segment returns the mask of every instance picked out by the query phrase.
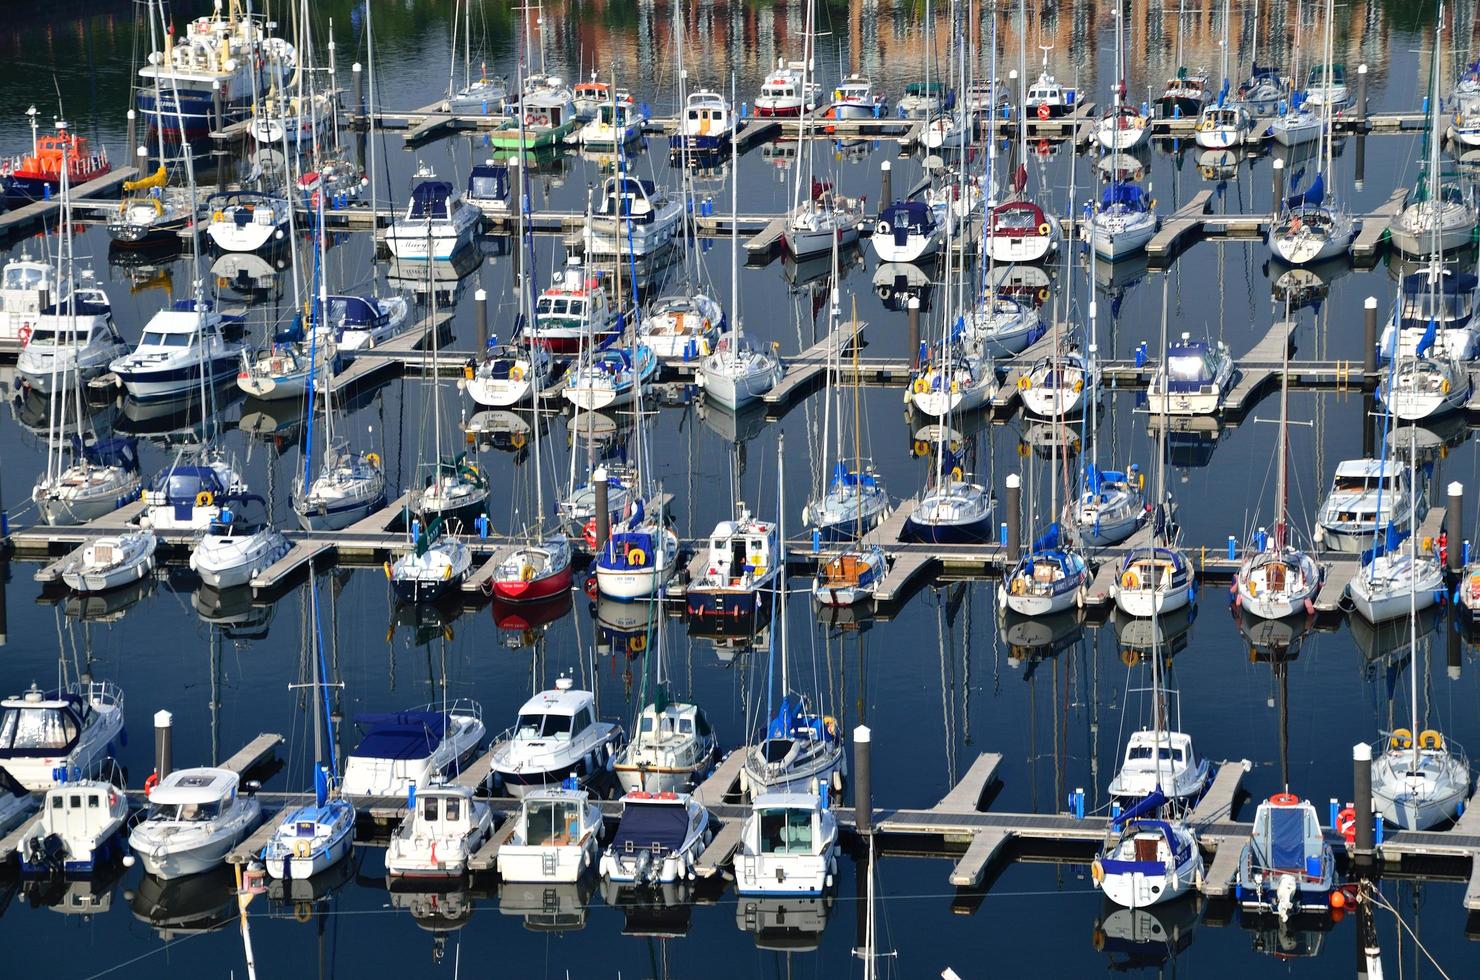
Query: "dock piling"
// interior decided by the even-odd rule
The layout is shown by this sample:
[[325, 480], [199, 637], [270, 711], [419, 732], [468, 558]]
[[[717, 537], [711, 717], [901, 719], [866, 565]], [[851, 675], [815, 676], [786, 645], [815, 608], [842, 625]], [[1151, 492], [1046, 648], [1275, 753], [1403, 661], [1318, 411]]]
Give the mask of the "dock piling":
[[1356, 124], [1359, 132], [1367, 129], [1368, 85], [1368, 65], [1362, 62], [1357, 69], [1358, 81], [1356, 111]]
[[[1456, 681], [1461, 680], [1462, 672], [1463, 644], [1457, 624], [1450, 624], [1446, 631], [1447, 644], [1446, 655], [1446, 674], [1449, 680]], [[0, 638], [1, 643], [4, 638]]]
[[1005, 521], [1007, 525], [1007, 560], [1009, 564], [1016, 563], [1020, 556], [1021, 548], [1021, 478], [1019, 474], [1009, 474], [1006, 479], [1006, 508]]
[[172, 713], [162, 709], [154, 714], [155, 744], [155, 773], [162, 782], [172, 771]]
[[126, 146], [131, 154], [137, 145], [136, 132], [136, 111], [131, 108], [127, 112], [126, 117], [127, 121], [126, 132]]
[[598, 552], [605, 547], [610, 535], [609, 483], [607, 470], [603, 467], [599, 467], [593, 472], [592, 479], [595, 497], [594, 516], [596, 533], [594, 550]]
[[1365, 181], [1366, 133], [1365, 129], [1359, 129], [1354, 136], [1355, 150], [1354, 173], [1354, 188], [1359, 191], [1365, 189]]
[[1449, 573], [1457, 576], [1462, 569], [1461, 558], [1462, 549], [1460, 544], [1463, 540], [1463, 524], [1464, 488], [1462, 482], [1455, 481], [1448, 483], [1447, 490], [1448, 501], [1444, 527], [1446, 538], [1446, 566]]
[[478, 348], [480, 352], [486, 349], [489, 337], [487, 308], [488, 300], [486, 290], [480, 286], [475, 293], [475, 315], [477, 328]]
[[871, 767], [871, 731], [867, 726], [859, 725], [853, 730], [854, 756], [854, 792], [855, 816], [858, 833], [867, 836], [872, 834]]
[[10, 573], [10, 563], [4, 544], [0, 542], [0, 647], [7, 645], [8, 634], [7, 585]]
[[1272, 213], [1277, 215], [1280, 211], [1284, 195], [1284, 161], [1276, 156], [1272, 163]]
[[892, 190], [892, 162], [886, 159], [880, 164], [881, 180], [880, 209], [886, 208], [893, 201]]
[[1354, 766], [1354, 805], [1356, 822], [1352, 856], [1359, 867], [1370, 867], [1373, 859], [1374, 846], [1373, 801], [1371, 785], [1372, 747], [1369, 743], [1359, 742], [1354, 745], [1352, 751]]
[[1377, 343], [1378, 339], [1377, 324], [1377, 311], [1378, 303], [1376, 297], [1368, 296], [1364, 302], [1364, 330], [1363, 367], [1364, 373], [1370, 377], [1374, 376], [1377, 370]]
[[366, 112], [364, 74], [362, 65], [357, 60], [351, 67], [353, 82], [355, 103], [358, 107], [358, 110], [363, 116]]
[[908, 326], [908, 342], [912, 367], [913, 370], [918, 370], [920, 366], [920, 298], [913, 295], [908, 298], [907, 306]]
[[212, 97], [213, 127], [214, 131], [219, 132], [223, 129], [224, 122], [222, 87], [219, 81], [212, 81]]

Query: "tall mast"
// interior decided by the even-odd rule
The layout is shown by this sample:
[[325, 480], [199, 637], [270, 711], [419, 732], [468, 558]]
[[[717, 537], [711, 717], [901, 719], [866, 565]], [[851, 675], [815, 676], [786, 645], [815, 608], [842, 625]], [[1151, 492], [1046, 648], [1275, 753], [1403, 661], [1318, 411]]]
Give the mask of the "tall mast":
[[775, 602], [780, 611], [781, 641], [781, 690], [783, 701], [789, 689], [788, 661], [789, 657], [788, 632], [788, 619], [786, 605], [787, 574], [786, 559], [784, 469], [784, 432], [778, 432], [777, 451], [778, 518], [777, 523], [779, 556], [778, 561], [779, 576]]
[[[738, 359], [743, 337], [743, 319], [740, 314], [740, 303], [738, 286], [740, 269], [737, 215], [739, 178], [737, 141], [732, 134], [730, 141], [731, 155], [731, 205], [730, 209], [732, 254], [730, 315], [734, 340], [731, 346], [732, 355]], [[735, 73], [732, 68], [731, 87], [731, 98], [727, 113], [733, 113], [737, 93]]]
[[[1277, 516], [1275, 534], [1276, 551], [1285, 548], [1287, 533], [1287, 481], [1288, 447], [1287, 429], [1288, 419], [1288, 380], [1289, 346], [1288, 341], [1282, 345], [1281, 396], [1281, 411], [1278, 450], [1277, 489]], [[1289, 321], [1290, 311], [1290, 301], [1287, 293], [1285, 308], [1285, 320]]]
[[[1411, 705], [1411, 731], [1419, 732], [1418, 704], [1419, 673], [1417, 655], [1416, 574], [1410, 574], [1409, 579], [1410, 605], [1409, 618], [1410, 627]], [[1410, 422], [1410, 473], [1409, 488], [1410, 518], [1409, 523], [1410, 533], [1418, 527], [1416, 516], [1416, 425]], [[1418, 771], [1421, 765], [1419, 737], [1412, 737], [1412, 769]], [[1412, 550], [1412, 560], [1416, 564], [1418, 558], [1417, 539], [1410, 536], [1409, 545]], [[1442, 21], [1442, 4], [1440, 18]]]

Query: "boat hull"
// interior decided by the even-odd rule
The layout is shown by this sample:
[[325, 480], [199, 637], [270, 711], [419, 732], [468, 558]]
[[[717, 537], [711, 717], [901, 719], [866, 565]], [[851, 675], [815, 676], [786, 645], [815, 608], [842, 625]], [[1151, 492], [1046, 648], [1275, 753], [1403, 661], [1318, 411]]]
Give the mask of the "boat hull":
[[916, 521], [913, 516], [906, 520], [902, 536], [910, 541], [944, 544], [979, 543], [992, 540], [994, 527], [991, 513], [978, 520], [958, 523], [927, 523]]
[[517, 603], [531, 603], [549, 599], [569, 591], [572, 583], [572, 572], [568, 563], [557, 572], [527, 580], [493, 580], [491, 586], [493, 595], [500, 600]]

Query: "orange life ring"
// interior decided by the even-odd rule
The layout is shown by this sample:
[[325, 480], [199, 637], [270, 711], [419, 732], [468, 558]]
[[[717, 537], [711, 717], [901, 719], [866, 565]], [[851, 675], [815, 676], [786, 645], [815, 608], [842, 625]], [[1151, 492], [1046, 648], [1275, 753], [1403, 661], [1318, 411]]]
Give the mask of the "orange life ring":
[[1269, 797], [1269, 801], [1272, 805], [1284, 807], [1297, 805], [1300, 801], [1299, 797], [1293, 793], [1281, 792], [1273, 795]]
[[1337, 828], [1349, 845], [1355, 843], [1355, 808], [1351, 803], [1339, 811], [1337, 819]]
[[145, 779], [143, 787], [146, 798], [150, 797], [154, 788], [158, 786], [160, 779], [157, 769]]
[[1037, 108], [1036, 112], [1039, 119], [1042, 120], [1046, 120], [1050, 118], [1052, 113], [1051, 109], [1047, 103], [1040, 103]]
[[23, 347], [27, 345], [32, 335], [32, 329], [27, 325], [23, 325], [18, 332], [19, 343]]
[[1139, 579], [1133, 571], [1128, 570], [1122, 574], [1121, 582], [1122, 587], [1129, 590], [1134, 591], [1139, 590]]

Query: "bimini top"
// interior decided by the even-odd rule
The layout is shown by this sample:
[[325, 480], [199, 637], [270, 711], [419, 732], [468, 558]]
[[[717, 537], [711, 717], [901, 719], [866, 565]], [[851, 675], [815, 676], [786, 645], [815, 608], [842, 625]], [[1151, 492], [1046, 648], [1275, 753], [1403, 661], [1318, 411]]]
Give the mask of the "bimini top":
[[630, 844], [633, 850], [675, 851], [682, 847], [688, 836], [690, 822], [686, 798], [672, 793], [648, 794], [633, 793], [623, 797], [623, 812], [611, 846], [619, 854]]
[[1439, 273], [1438, 280], [1428, 271], [1409, 274], [1403, 278], [1400, 311], [1402, 326], [1426, 326], [1431, 319], [1447, 327], [1469, 318], [1473, 314], [1475, 292], [1478, 280], [1476, 275], [1445, 268]]
[[380, 311], [376, 306], [366, 299], [357, 296], [343, 295], [328, 296], [328, 318], [348, 326], [376, 325], [389, 319], [389, 315]]
[[446, 714], [434, 711], [404, 711], [406, 712], [358, 714], [354, 721], [367, 733], [351, 754], [355, 757], [369, 759], [405, 760], [426, 758], [436, 750], [445, 734], [447, 722]]
[[887, 222], [892, 229], [897, 230], [904, 229], [921, 234], [928, 233], [936, 224], [934, 210], [924, 202], [911, 200], [891, 202], [881, 210], [878, 218], [881, 223]]
[[509, 190], [509, 169], [507, 165], [490, 161], [474, 165], [468, 178], [468, 195], [479, 200], [494, 200], [501, 201], [507, 198]]
[[1215, 358], [1221, 353], [1206, 341], [1188, 340], [1184, 336], [1183, 340], [1169, 344], [1168, 349], [1166, 379], [1168, 391], [1195, 391], [1212, 382], [1218, 373]]
[[408, 211], [408, 217], [412, 219], [443, 218], [448, 217], [453, 189], [449, 182], [436, 180], [421, 181], [413, 190], [411, 201]]
[[166, 493], [168, 504], [194, 503], [200, 493], [208, 491], [215, 497], [221, 497], [227, 491], [216, 469], [204, 466], [179, 466], [157, 472], [151, 484], [151, 491]]

